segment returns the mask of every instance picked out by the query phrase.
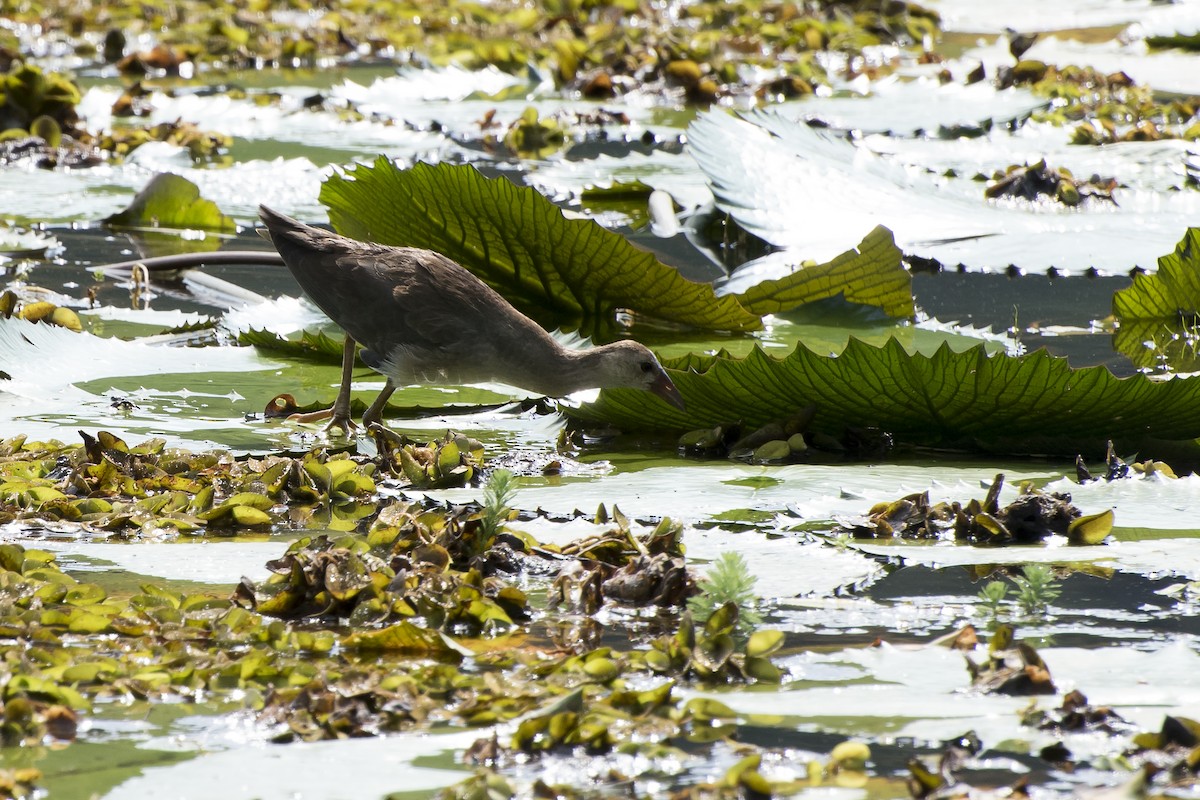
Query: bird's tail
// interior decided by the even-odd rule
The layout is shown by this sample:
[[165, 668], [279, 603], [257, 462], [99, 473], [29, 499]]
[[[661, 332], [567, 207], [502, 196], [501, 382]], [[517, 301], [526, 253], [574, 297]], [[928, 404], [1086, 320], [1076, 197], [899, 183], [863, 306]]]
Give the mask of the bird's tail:
[[259, 204], [259, 215], [266, 227], [258, 229], [258, 233], [269, 241], [276, 241], [275, 237], [292, 233], [297, 233], [305, 230], [307, 226], [295, 219], [272, 209], [265, 205]]

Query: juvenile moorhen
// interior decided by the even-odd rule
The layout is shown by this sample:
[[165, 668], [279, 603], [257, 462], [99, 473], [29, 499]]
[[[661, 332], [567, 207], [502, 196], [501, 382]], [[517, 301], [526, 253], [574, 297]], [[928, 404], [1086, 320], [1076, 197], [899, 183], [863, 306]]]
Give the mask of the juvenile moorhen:
[[365, 426], [380, 422], [387, 400], [398, 386], [426, 383], [460, 384], [498, 382], [557, 398], [587, 388], [627, 387], [648, 390], [679, 409], [685, 408], [681, 396], [651, 351], [637, 342], [624, 340], [584, 350], [565, 349], [537, 324], [465, 268], [439, 253], [423, 249], [385, 246], [351, 239], [305, 224], [260, 205], [260, 216], [285, 264], [314, 303], [346, 332], [342, 381], [327, 428], [339, 427], [350, 432], [350, 387], [356, 342], [362, 346], [362, 361], [387, 378], [385, 387], [362, 418]]

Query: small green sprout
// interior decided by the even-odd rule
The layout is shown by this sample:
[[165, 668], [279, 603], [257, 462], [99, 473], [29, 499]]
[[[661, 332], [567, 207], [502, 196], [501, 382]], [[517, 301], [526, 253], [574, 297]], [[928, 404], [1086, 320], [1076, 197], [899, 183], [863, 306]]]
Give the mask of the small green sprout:
[[490, 545], [500, 531], [504, 523], [509, 519], [519, 483], [519, 479], [510, 471], [505, 469], [498, 469], [493, 472], [484, 488], [483, 507], [481, 519], [483, 531], [482, 541]]
[[978, 595], [979, 600], [989, 615], [993, 618], [999, 617], [1000, 605], [1008, 595], [1009, 585], [1003, 581], [990, 581], [982, 587]]
[[1030, 564], [1023, 567], [1023, 576], [1011, 578], [1018, 588], [1016, 601], [1028, 616], [1044, 612], [1050, 604], [1061, 594], [1061, 590], [1051, 568], [1043, 564]]
[[759, 598], [752, 589], [758, 579], [751, 573], [745, 559], [737, 552], [724, 552], [715, 560], [699, 584], [701, 593], [689, 599], [688, 606], [699, 626], [703, 626], [715, 611], [729, 601], [738, 607], [738, 633], [745, 637], [760, 624], [763, 619], [756, 609]]

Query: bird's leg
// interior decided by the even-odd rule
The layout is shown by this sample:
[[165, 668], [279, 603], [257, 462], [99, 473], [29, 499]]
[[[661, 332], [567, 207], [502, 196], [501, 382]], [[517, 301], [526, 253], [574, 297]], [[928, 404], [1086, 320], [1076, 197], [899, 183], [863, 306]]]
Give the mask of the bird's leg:
[[397, 388], [391, 378], [388, 378], [384, 388], [377, 397], [365, 413], [363, 417], [363, 425], [369, 429], [373, 424], [382, 424], [382, 413], [392, 395]]
[[324, 430], [328, 431], [334, 428], [339, 428], [348, 435], [353, 433], [357, 428], [350, 415], [350, 396], [356, 344], [350, 336], [346, 334], [343, 350], [342, 378], [338, 394], [333, 405], [330, 409], [304, 414], [296, 414], [289, 416], [290, 420], [301, 422], [313, 422], [328, 418], [329, 422]]
[[392, 379], [388, 378], [384, 387], [363, 416], [363, 424], [369, 433], [374, 436], [378, 452], [385, 462], [393, 472], [398, 472], [398, 468], [393, 458], [395, 449], [403, 447], [406, 442], [404, 437], [391, 430], [382, 424], [382, 413], [389, 399], [397, 388]]
[[340, 427], [347, 435], [352, 434], [356, 427], [350, 416], [351, 412], [350, 397], [351, 392], [352, 376], [355, 358], [356, 343], [347, 333], [344, 340], [342, 372], [342, 378], [338, 393], [331, 411], [330, 421], [324, 430], [328, 431], [335, 427]]

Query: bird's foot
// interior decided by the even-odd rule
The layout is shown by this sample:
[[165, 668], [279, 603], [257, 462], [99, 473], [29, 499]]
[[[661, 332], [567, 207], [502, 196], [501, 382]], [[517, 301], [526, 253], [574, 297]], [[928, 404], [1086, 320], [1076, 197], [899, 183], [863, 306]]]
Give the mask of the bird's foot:
[[334, 428], [340, 429], [345, 436], [354, 436], [358, 428], [348, 414], [341, 414], [331, 413], [329, 422], [325, 427], [326, 434]]
[[341, 429], [344, 435], [351, 436], [357, 431], [358, 427], [351, 418], [348, 412], [339, 412], [335, 407], [314, 412], [291, 414], [287, 420], [303, 423], [313, 423], [328, 419], [329, 421], [324, 429], [327, 433], [336, 428]]

